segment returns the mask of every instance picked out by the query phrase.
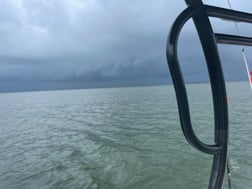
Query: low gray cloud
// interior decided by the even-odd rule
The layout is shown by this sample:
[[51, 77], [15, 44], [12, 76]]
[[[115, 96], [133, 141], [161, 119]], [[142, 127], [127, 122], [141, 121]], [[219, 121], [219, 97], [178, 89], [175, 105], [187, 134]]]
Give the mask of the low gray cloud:
[[[13, 0], [9, 1], [0, 1], [0, 91], [24, 90], [95, 87], [147, 84], [162, 84], [171, 82], [165, 57], [165, 49], [168, 32], [172, 23], [176, 17], [186, 6], [183, 1], [176, 1], [159, 0], [155, 1], [147, 0], [136, 1], [132, 0], [127, 1], [121, 0], [67, 0], [57, 1], [49, 0], [45, 1]], [[185, 78], [187, 82], [207, 81], [207, 73], [199, 42], [192, 21], [182, 31], [180, 43], [180, 51], [182, 66], [185, 73]], [[244, 67], [236, 63], [241, 60], [238, 49], [233, 47], [220, 46], [221, 56], [227, 80], [245, 79], [244, 72]], [[224, 25], [218, 20], [213, 20], [214, 29], [224, 32], [235, 32], [232, 22]], [[251, 11], [243, 4], [235, 1], [231, 3], [240, 10]], [[214, 5], [227, 7], [227, 3], [216, 1], [210, 1]], [[248, 26], [241, 25], [241, 32], [248, 34]], [[193, 48], [191, 44], [196, 44]]]

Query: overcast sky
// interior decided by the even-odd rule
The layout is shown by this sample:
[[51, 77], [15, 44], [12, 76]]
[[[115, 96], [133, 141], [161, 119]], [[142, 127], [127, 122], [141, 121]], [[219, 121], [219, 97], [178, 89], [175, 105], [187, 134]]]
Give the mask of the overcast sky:
[[[43, 89], [53, 89], [122, 86], [133, 85], [163, 84], [171, 82], [165, 56], [166, 41], [169, 30], [173, 21], [186, 6], [184, 0], [51, 0], [1, 0], [0, 5], [0, 91], [36, 90]], [[186, 82], [200, 82], [208, 80], [205, 63], [199, 41], [193, 24], [190, 20], [182, 31], [179, 43], [179, 54]], [[246, 72], [239, 47], [219, 45], [226, 80], [246, 80]], [[233, 23], [213, 18], [213, 27], [216, 32], [236, 34], [235, 28]], [[252, 12], [252, 1], [244, 1], [230, 0], [234, 9]], [[244, 24], [238, 24], [241, 34], [251, 36], [252, 26]], [[228, 7], [227, 1], [209, 0], [204, 3], [224, 7]], [[252, 67], [252, 51], [247, 47], [248, 62]]]

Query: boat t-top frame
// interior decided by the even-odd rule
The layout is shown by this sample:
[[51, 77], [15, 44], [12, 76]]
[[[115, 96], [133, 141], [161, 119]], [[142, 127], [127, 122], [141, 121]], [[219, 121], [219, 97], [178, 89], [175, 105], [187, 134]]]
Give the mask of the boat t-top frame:
[[[205, 153], [213, 155], [213, 161], [211, 174], [208, 189], [221, 189], [222, 187], [227, 162], [228, 144], [228, 134], [229, 130], [228, 121], [228, 111], [227, 98], [224, 78], [220, 59], [217, 46], [217, 43], [240, 45], [247, 45], [252, 46], [252, 38], [225, 34], [214, 33], [210, 22], [209, 17], [215, 17], [237, 22], [243, 22], [252, 23], [252, 14], [213, 6], [203, 4], [201, 0], [185, 0], [187, 7], [177, 18], [173, 24], [168, 39], [166, 52], [168, 64], [172, 78], [176, 94], [181, 126], [185, 137], [190, 144], [197, 149]], [[180, 32], [184, 24], [191, 18], [192, 18], [200, 39], [207, 65], [211, 86], [214, 111], [214, 122], [215, 126], [214, 139], [214, 144], [206, 144], [200, 141], [193, 130], [191, 120], [187, 94], [186, 88], [178, 60], [177, 49], [177, 45]]]

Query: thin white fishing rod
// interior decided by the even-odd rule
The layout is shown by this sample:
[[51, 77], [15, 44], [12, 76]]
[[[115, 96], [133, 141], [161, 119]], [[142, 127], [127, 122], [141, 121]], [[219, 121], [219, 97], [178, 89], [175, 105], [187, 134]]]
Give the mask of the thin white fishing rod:
[[[234, 21], [234, 23], [236, 30], [237, 34], [241, 35], [240, 34], [238, 27], [237, 22]], [[229, 9], [233, 10], [233, 9], [229, 0], [227, 0], [229, 8]]]

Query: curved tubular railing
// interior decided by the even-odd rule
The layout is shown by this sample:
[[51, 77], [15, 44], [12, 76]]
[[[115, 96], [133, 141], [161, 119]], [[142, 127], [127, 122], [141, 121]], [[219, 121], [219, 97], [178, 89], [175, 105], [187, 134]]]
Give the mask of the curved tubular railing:
[[[193, 146], [197, 149], [205, 153], [214, 155], [211, 175], [208, 189], [221, 189], [225, 172], [227, 158], [228, 140], [228, 111], [226, 97], [225, 83], [215, 40], [215, 36], [211, 27], [205, 7], [200, 0], [185, 0], [188, 6], [177, 18], [172, 26], [167, 43], [167, 49], [166, 51], [167, 59], [175, 89], [176, 94], [181, 126], [186, 139]], [[201, 42], [207, 65], [211, 86], [214, 110], [215, 135], [214, 140], [214, 144], [211, 145], [205, 144], [198, 139], [193, 130], [191, 122], [187, 94], [178, 59], [177, 52], [177, 43], [180, 31], [189, 18], [192, 18], [196, 27]]]
[[[227, 160], [228, 140], [228, 111], [225, 84], [219, 56], [216, 43], [230, 44], [235, 45], [245, 45], [252, 46], [252, 38], [250, 37], [221, 34], [214, 33], [213, 31], [208, 16], [215, 17], [233, 21], [252, 23], [252, 14], [223, 8], [206, 5], [203, 4], [201, 0], [185, 0], [188, 6], [177, 18], [173, 24], [168, 38], [166, 51], [167, 59], [175, 89], [180, 119], [181, 126], [184, 136], [191, 145], [202, 152], [213, 155], [213, 161], [211, 174], [208, 189], [221, 189], [223, 182]], [[183, 26], [191, 18], [192, 18], [197, 30], [206, 60], [211, 86], [214, 110], [214, 121], [215, 127], [214, 144], [210, 145], [202, 142], [198, 139], [193, 130], [191, 122], [190, 113], [186, 89], [180, 67], [177, 54], [177, 45], [179, 34]]]

